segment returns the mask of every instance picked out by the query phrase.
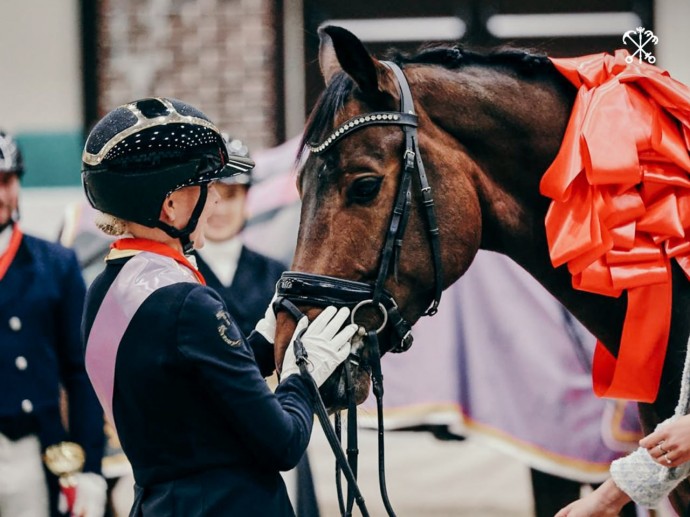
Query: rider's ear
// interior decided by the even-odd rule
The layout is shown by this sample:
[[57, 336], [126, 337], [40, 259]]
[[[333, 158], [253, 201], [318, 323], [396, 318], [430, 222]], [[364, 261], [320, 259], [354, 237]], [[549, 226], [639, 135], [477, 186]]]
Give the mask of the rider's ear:
[[375, 61], [359, 39], [347, 30], [336, 26], [325, 26], [318, 29], [320, 39], [319, 60], [322, 74], [327, 85], [339, 71], [343, 71], [350, 75], [365, 95], [379, 92], [377, 74]]
[[166, 197], [162, 206], [161, 207], [161, 211], [159, 219], [167, 224], [174, 224], [176, 217], [175, 213], [177, 208], [176, 201], [173, 196], [176, 193], [174, 192]]

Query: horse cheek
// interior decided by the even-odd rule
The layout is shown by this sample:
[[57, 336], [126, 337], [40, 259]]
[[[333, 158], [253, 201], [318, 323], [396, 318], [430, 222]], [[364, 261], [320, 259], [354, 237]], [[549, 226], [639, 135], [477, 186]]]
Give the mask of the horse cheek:
[[482, 215], [479, 201], [476, 191], [468, 180], [459, 182], [455, 188], [445, 190], [452, 193], [450, 198], [440, 200], [439, 205], [448, 207], [447, 211], [439, 213], [439, 226], [442, 244], [442, 261], [444, 265], [444, 288], [448, 287], [465, 273], [473, 261], [481, 245], [482, 229]]

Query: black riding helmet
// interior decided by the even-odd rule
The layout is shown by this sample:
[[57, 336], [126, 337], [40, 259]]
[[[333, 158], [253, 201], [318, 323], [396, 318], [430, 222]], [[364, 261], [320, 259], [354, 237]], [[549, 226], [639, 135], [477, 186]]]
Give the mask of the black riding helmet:
[[[92, 206], [102, 212], [147, 226], [161, 228], [172, 237], [180, 239], [186, 252], [191, 249], [190, 235], [194, 230], [206, 200], [208, 182], [246, 172], [255, 166], [250, 158], [229, 155], [220, 132], [207, 116], [195, 108], [179, 100], [163, 98], [147, 98], [118, 107], [101, 119], [92, 130], [87, 139], [82, 159], [82, 175], [86, 197]], [[159, 221], [160, 211], [166, 197], [177, 189], [195, 185], [201, 186], [201, 195], [186, 227], [180, 230]]]
[[22, 155], [13, 137], [0, 129], [0, 173], [13, 173], [21, 178], [24, 172], [23, 159]]

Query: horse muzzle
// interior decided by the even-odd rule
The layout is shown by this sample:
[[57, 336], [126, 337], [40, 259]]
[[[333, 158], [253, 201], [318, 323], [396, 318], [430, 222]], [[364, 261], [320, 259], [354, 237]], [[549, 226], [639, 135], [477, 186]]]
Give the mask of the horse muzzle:
[[345, 408], [354, 399], [358, 405], [367, 398], [371, 384], [371, 364], [379, 365], [380, 356], [384, 351], [403, 352], [413, 344], [409, 323], [403, 318], [393, 297], [386, 291], [381, 291], [380, 300], [374, 300], [374, 288], [366, 283], [308, 273], [288, 271], [283, 274], [277, 285], [277, 297], [273, 307], [278, 315], [278, 327], [276, 359], [280, 365], [288, 342], [287, 331], [295, 327], [287, 323], [286, 317], [295, 322], [306, 315], [311, 319], [322, 309], [332, 304], [337, 307], [348, 306], [351, 311], [351, 322], [358, 324], [360, 329], [353, 339], [351, 355], [319, 389], [327, 409], [334, 410]]

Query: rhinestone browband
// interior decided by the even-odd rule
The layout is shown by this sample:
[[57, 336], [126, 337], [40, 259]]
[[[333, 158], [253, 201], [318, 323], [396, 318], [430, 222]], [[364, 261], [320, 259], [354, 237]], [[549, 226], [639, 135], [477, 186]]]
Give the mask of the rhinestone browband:
[[412, 113], [394, 112], [375, 112], [365, 115], [359, 115], [348, 120], [337, 128], [320, 144], [308, 144], [309, 151], [314, 154], [319, 154], [324, 152], [333, 144], [353, 131], [371, 125], [405, 125], [417, 127], [418, 123], [417, 115]]

